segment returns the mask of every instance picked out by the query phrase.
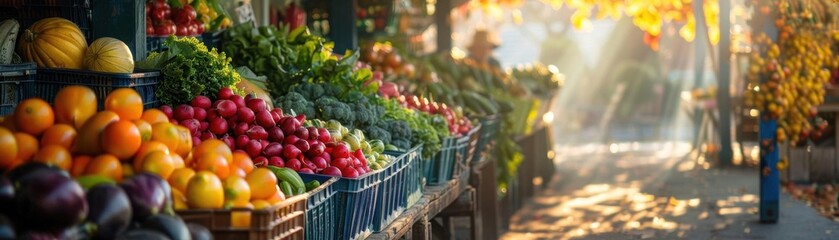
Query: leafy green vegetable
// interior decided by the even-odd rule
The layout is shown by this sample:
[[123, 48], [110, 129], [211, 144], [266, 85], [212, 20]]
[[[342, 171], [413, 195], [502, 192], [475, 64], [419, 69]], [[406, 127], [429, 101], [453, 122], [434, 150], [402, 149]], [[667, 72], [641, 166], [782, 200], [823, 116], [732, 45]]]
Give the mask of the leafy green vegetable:
[[218, 53], [215, 48], [209, 51], [202, 42], [193, 37], [178, 38], [171, 36], [165, 40], [164, 44], [168, 46], [170, 50], [163, 52], [152, 52], [147, 59], [137, 64], [139, 68], [154, 69], [161, 69], [164, 79], [156, 91], [157, 98], [164, 104], [172, 105], [187, 102], [199, 95], [215, 96], [220, 88], [229, 87], [235, 90], [235, 86], [240, 80], [240, 76], [230, 65], [231, 60], [223, 53]]

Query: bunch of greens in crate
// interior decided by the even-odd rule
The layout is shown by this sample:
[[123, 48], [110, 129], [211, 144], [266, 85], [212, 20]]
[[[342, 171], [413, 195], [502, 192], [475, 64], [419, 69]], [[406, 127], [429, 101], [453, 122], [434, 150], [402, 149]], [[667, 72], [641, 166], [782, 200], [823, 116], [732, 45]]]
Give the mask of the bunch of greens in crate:
[[160, 69], [164, 79], [156, 90], [156, 97], [164, 104], [171, 105], [186, 102], [200, 95], [213, 96], [221, 89], [227, 87], [233, 89], [240, 80], [240, 76], [230, 65], [231, 59], [223, 53], [218, 53], [216, 49], [208, 50], [204, 44], [194, 37], [177, 38], [172, 35], [163, 42], [170, 50], [162, 52], [152, 52], [145, 60], [138, 63], [138, 68], [151, 69]]

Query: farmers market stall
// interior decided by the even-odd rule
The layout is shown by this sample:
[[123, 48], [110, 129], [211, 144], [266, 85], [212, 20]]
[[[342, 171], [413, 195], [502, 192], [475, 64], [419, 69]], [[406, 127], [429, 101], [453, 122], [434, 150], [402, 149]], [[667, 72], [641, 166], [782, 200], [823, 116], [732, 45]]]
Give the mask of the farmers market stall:
[[[37, 1], [0, 3], [0, 99], [0, 173], [0, 238], [140, 239], [397, 239], [408, 235], [422, 239], [455, 237], [451, 218], [469, 216], [472, 239], [495, 238], [500, 220], [505, 219], [538, 190], [533, 180], [549, 181], [553, 173], [536, 171], [552, 167], [546, 115], [563, 80], [557, 69], [539, 64], [506, 72], [445, 54], [413, 56], [387, 42], [335, 43], [310, 31], [301, 20], [306, 13], [294, 2], [286, 8], [284, 21], [297, 28], [254, 25], [253, 7], [212, 0], [151, 0], [143, 2], [123, 1], [107, 6], [88, 1], [43, 2]], [[392, 13], [368, 18], [369, 35], [395, 25], [379, 26], [380, 19], [396, 20], [395, 9], [385, 10], [371, 2], [366, 11]], [[356, 27], [338, 29], [333, 24], [328, 37], [338, 42]]]

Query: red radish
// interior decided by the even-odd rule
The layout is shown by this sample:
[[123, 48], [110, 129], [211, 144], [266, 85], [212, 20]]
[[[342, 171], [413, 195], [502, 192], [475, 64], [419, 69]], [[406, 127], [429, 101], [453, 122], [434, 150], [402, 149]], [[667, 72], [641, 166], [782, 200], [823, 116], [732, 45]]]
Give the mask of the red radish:
[[275, 122], [279, 124], [281, 121], [283, 115], [282, 111], [283, 110], [279, 108], [275, 108], [270, 111]]
[[331, 142], [331, 136], [328, 130], [324, 128], [318, 128], [318, 140], [325, 143], [327, 142]]
[[250, 138], [248, 136], [244, 135], [239, 135], [236, 139], [235, 144], [237, 149], [244, 149], [246, 145], [250, 142]]
[[268, 164], [272, 166], [279, 167], [285, 167], [285, 163], [282, 158], [281, 158], [278, 156], [275, 156], [268, 158]]
[[193, 134], [200, 131], [200, 124], [198, 120], [194, 119], [188, 119], [183, 121], [182, 122], [181, 120], [180, 125], [185, 127], [186, 128]]
[[306, 167], [305, 168], [301, 168], [301, 169], [297, 171], [300, 173], [314, 174], [313, 170], [309, 169], [311, 168]]
[[322, 155], [324, 152], [325, 147], [322, 143], [318, 142], [314, 144], [310, 144], [309, 149], [306, 153], [307, 153], [307, 156], [313, 157], [317, 157]]
[[261, 126], [253, 126], [247, 131], [247, 135], [252, 139], [264, 140], [268, 138], [268, 132]]
[[196, 96], [191, 102], [192, 107], [207, 109], [211, 108], [212, 102], [208, 97], [198, 95], [200, 96]]
[[238, 124], [239, 120], [238, 122], [238, 116], [234, 116], [232, 117], [228, 119], [227, 118], [228, 126], [233, 127], [234, 127]]
[[296, 118], [301, 125], [304, 121], [305, 123], [306, 117], [306, 116], [301, 114], [302, 115], [299, 115], [295, 116], [295, 120]]
[[261, 110], [263, 111], [257, 111], [256, 114], [255, 119], [257, 124], [259, 124], [259, 125], [267, 128], [271, 127], [276, 126], [276, 124], [273, 118], [270, 113], [266, 110]]
[[251, 139], [246, 145], [244, 149], [248, 154], [251, 158], [255, 157], [260, 156], [262, 151], [262, 146], [260, 142], [260, 141]]
[[174, 118], [180, 121], [182, 121], [188, 119], [192, 119], [194, 116], [194, 112], [193, 107], [185, 104], [181, 104], [176, 107], [176, 108], [173, 113]]
[[235, 103], [229, 100], [221, 100], [220, 102], [219, 100], [216, 110], [220, 116], [224, 117], [225, 118], [230, 118], [236, 115], [238, 107], [237, 107]]
[[282, 156], [283, 148], [282, 144], [274, 142], [267, 145], [263, 151], [263, 155], [265, 156], [272, 157], [279, 157], [281, 154]]
[[333, 166], [329, 166], [329, 167], [324, 168], [321, 173], [322, 174], [331, 176], [342, 177], [343, 175], [341, 171], [338, 167]]
[[240, 122], [234, 127], [233, 131], [236, 136], [242, 136], [247, 134], [247, 132], [250, 128], [249, 124], [248, 123]]
[[364, 174], [368, 172], [362, 167], [357, 167], [356, 169], [359, 175], [363, 175]]
[[348, 178], [356, 178], [360, 175], [359, 174], [355, 168], [351, 167], [346, 167], [342, 169], [342, 176]]
[[287, 145], [292, 145], [296, 143], [299, 138], [297, 136], [293, 135], [289, 135], [285, 137], [283, 143]]
[[356, 158], [361, 159], [359, 160], [364, 159], [364, 157], [362, 149], [358, 149], [351, 154]]
[[269, 163], [268, 159], [267, 158], [263, 156], [260, 156], [253, 159], [254, 165], [256, 167], [263, 167], [268, 165]]
[[280, 128], [275, 126], [268, 129], [268, 140], [275, 142], [283, 142], [284, 138], [285, 138], [284, 134]]
[[326, 152], [324, 152], [319, 156], [323, 158], [328, 162], [332, 161], [332, 157]]
[[342, 143], [338, 143], [333, 150], [333, 156], [339, 158], [349, 158], [350, 156], [350, 152], [348, 146]]
[[296, 171], [300, 170], [302, 168], [302, 164], [301, 161], [295, 158], [296, 159], [287, 159], [285, 163], [286, 168], [290, 168]]
[[245, 97], [246, 102], [251, 99], [256, 98], [256, 96], [252, 93], [248, 94], [246, 94]]
[[337, 158], [333, 160], [332, 160], [330, 164], [332, 166], [342, 169], [350, 165], [349, 160], [350, 159], [344, 158]]
[[237, 113], [238, 119], [240, 122], [251, 123], [255, 120], [255, 116], [254, 111], [248, 108], [238, 108]]
[[232, 90], [232, 89], [226, 87], [221, 89], [220, 88], [218, 95], [218, 99], [222, 99], [226, 100], [229, 99], [235, 95], [235, 94]]
[[207, 119], [207, 111], [203, 108], [193, 108], [194, 110], [194, 118], [200, 121], [203, 121]]
[[298, 138], [308, 140], [309, 138], [309, 132], [307, 128], [303, 127], [298, 127], [300, 128], [296, 129], [295, 134]]
[[263, 148], [262, 147], [263, 152], [265, 149], [271, 142], [270, 142], [266, 140], [260, 140], [261, 143]]
[[218, 111], [212, 110], [208, 110], [206, 115], [207, 115], [206, 119], [204, 120], [208, 119], [212, 119], [220, 116], [219, 115], [217, 112]]
[[229, 100], [233, 101], [239, 109], [240, 108], [245, 108], [247, 107], [245, 103], [245, 101], [243, 97], [238, 95], [233, 95]]
[[309, 136], [308, 140], [318, 140], [320, 134], [317, 128], [315, 127], [308, 127], [307, 129]]
[[295, 118], [289, 118], [285, 120], [283, 120], [281, 127], [286, 136], [293, 135], [294, 135], [296, 130], [301, 126], [301, 122]]
[[194, 146], [196, 146], [202, 142], [201, 138], [200, 140], [200, 135], [199, 137], [193, 136], [192, 138], [192, 142]]
[[228, 122], [221, 118], [215, 118], [210, 121], [209, 130], [213, 133], [219, 135], [226, 134], [229, 130], [228, 126]]
[[360, 160], [356, 158], [354, 158], [353, 157], [351, 166], [356, 167], [360, 167], [364, 166]]
[[205, 141], [209, 139], [217, 139], [215, 135], [211, 132], [204, 132], [201, 137], [200, 139], [203, 141]]
[[303, 166], [305, 166], [307, 168], [313, 169], [317, 169], [317, 165], [312, 162], [308, 160], [304, 160], [303, 162]]
[[301, 152], [305, 152], [309, 151], [310, 147], [308, 141], [301, 139], [294, 144]]
[[159, 110], [163, 112], [168, 118], [173, 118], [173, 110], [171, 106], [167, 105], [162, 105], [164, 106], [159, 107]]
[[323, 169], [327, 167], [328, 167], [328, 163], [324, 158], [320, 157], [316, 157], [311, 160], [317, 167], [317, 169]]
[[232, 149], [236, 148], [235, 147], [235, 142], [234, 138], [228, 135], [227, 135], [223, 137], [219, 140], [222, 140], [226, 145]]
[[172, 118], [168, 121], [170, 121], [170, 123], [177, 125], [179, 124], [179, 121], [173, 118]]
[[301, 155], [301, 152], [296, 146], [292, 145], [285, 145], [283, 148], [282, 154], [284, 159], [294, 159], [298, 158], [299, 155]]
[[266, 103], [263, 99], [257, 98], [252, 98], [246, 101], [246, 106], [256, 112], [262, 111], [264, 110], [268, 110], [267, 104]]

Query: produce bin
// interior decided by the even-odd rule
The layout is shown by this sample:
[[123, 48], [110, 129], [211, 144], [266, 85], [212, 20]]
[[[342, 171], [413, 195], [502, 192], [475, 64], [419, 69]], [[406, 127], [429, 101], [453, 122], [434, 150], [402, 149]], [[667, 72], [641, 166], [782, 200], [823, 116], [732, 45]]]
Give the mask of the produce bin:
[[324, 239], [335, 239], [336, 235], [336, 203], [337, 197], [333, 197], [337, 192], [333, 185], [340, 178], [334, 177], [321, 182], [321, 186], [310, 192], [307, 201], [305, 235], [305, 239], [317, 240]]
[[83, 70], [42, 68], [38, 70], [35, 83], [35, 96], [42, 98], [51, 104], [59, 90], [67, 86], [74, 85], [79, 85], [89, 87], [96, 93], [99, 109], [104, 109], [104, 102], [108, 93], [118, 88], [131, 88], [137, 91], [143, 100], [145, 109], [156, 107], [160, 104], [155, 96], [156, 87], [161, 83], [162, 77], [159, 71], [145, 70], [135, 70], [135, 73], [127, 74], [110, 73], [96, 72]]
[[34, 95], [34, 84], [37, 70], [35, 63], [24, 63], [22, 64], [6, 64], [0, 65], [0, 115], [8, 115], [14, 112], [17, 103]]
[[[305, 214], [308, 194], [302, 194], [287, 199], [279, 204], [263, 210], [238, 209], [222, 210], [213, 209], [201, 210], [181, 210], [176, 212], [185, 222], [199, 224], [208, 228], [212, 233], [215, 239], [223, 240], [227, 239], [236, 240], [248, 239], [255, 240], [300, 239], [304, 238]], [[236, 222], [248, 222], [240, 220], [250, 218], [250, 226], [234, 226]]]
[[422, 146], [418, 146], [409, 150], [405, 153], [409, 159], [409, 165], [405, 171], [406, 177], [404, 188], [406, 188], [406, 197], [405, 201], [406, 209], [412, 207], [419, 201], [423, 194], [424, 183], [423, 182], [422, 160], [421, 158]]
[[494, 142], [498, 129], [500, 118], [496, 115], [492, 115], [484, 117], [479, 120], [481, 127], [478, 133], [479, 136], [476, 145], [475, 149], [475, 153], [471, 161], [473, 165], [479, 163], [486, 159], [486, 155], [490, 149], [490, 145]]
[[455, 172], [457, 149], [458, 151], [457, 137], [448, 137], [442, 140], [442, 149], [430, 159], [423, 159], [423, 170], [425, 174], [426, 181], [426, 185], [436, 186], [444, 184], [450, 180], [451, 180]]
[[15, 1], [4, 0], [0, 2], [0, 20], [10, 19], [11, 18], [16, 19], [20, 24], [20, 35], [26, 29], [39, 20], [52, 17], [59, 17], [64, 18], [73, 22], [78, 26], [88, 42], [92, 41], [93, 37], [91, 28], [92, 22], [91, 0], [63, 0], [59, 1], [51, 0], [37, 0]]
[[460, 161], [464, 164], [467, 168], [472, 161], [475, 155], [477, 142], [479, 138], [479, 134], [481, 127], [480, 123], [471, 128], [463, 138], [459, 140], [459, 147], [462, 143], [462, 149], [460, 149]]
[[384, 229], [404, 211], [408, 208], [409, 197], [413, 197], [417, 198], [417, 193], [421, 194], [421, 186], [416, 185], [421, 183], [421, 177], [418, 173], [419, 169], [416, 164], [419, 163], [418, 154], [419, 147], [415, 147], [408, 152], [393, 152], [389, 151], [385, 153], [397, 157], [382, 171], [381, 176], [382, 181], [380, 185], [376, 202], [376, 211], [373, 223], [372, 230], [378, 232]]
[[[335, 215], [333, 228], [328, 230], [334, 232], [334, 237], [329, 239], [364, 239], [372, 233], [371, 228], [376, 206], [375, 204], [381, 180], [381, 171], [371, 172], [356, 178], [340, 178], [331, 185], [335, 193], [331, 198], [335, 198], [326, 201], [334, 201], [332, 204]], [[330, 176], [313, 174], [299, 173], [305, 182], [316, 180], [323, 183], [333, 177]]]

